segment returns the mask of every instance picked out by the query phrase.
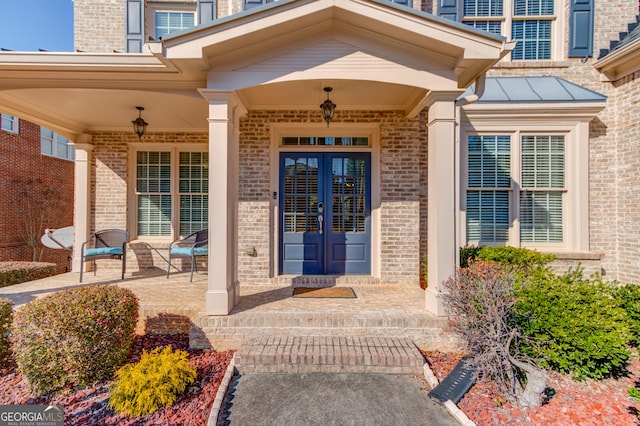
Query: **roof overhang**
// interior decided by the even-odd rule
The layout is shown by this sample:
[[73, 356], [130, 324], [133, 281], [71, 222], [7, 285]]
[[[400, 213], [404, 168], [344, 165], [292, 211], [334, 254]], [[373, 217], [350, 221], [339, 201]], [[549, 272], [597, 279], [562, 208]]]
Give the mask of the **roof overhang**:
[[597, 61], [592, 65], [610, 81], [615, 81], [640, 70], [640, 39], [637, 39], [613, 51]]

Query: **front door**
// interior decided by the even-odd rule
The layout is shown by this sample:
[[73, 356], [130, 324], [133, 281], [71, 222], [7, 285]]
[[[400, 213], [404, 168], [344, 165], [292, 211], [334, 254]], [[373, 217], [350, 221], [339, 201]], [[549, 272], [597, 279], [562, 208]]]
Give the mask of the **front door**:
[[282, 274], [371, 274], [371, 248], [370, 153], [280, 153], [280, 270]]

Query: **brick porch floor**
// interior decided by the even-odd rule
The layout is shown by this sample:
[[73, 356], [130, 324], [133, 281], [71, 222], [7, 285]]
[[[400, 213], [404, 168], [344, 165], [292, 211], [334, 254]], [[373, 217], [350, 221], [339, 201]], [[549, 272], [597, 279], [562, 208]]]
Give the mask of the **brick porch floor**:
[[114, 284], [131, 290], [139, 297], [141, 322], [138, 330], [152, 333], [173, 332], [189, 332], [192, 347], [212, 347], [219, 350], [239, 348], [244, 341], [261, 336], [323, 336], [392, 337], [407, 338], [426, 349], [453, 349], [457, 342], [446, 330], [446, 320], [432, 316], [424, 310], [424, 292], [419, 288], [400, 285], [351, 285], [357, 295], [357, 299], [319, 299], [291, 298], [292, 286], [277, 285], [253, 286], [244, 285], [240, 287], [241, 296], [238, 304], [229, 316], [208, 316], [204, 314], [204, 303], [208, 276], [204, 273], [196, 273], [191, 284], [188, 273], [173, 273], [168, 280], [161, 270], [127, 275], [120, 281], [117, 271], [102, 270], [95, 276], [91, 273], [86, 274], [84, 283], [78, 284], [78, 273], [68, 273], [0, 289], [0, 297], [9, 299], [17, 306], [56, 291], [85, 285]]

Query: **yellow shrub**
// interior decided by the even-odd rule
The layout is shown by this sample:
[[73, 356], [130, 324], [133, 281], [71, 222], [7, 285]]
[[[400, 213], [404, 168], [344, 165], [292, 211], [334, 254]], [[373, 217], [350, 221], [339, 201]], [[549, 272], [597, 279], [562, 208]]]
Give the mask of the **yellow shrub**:
[[196, 377], [196, 370], [189, 365], [188, 354], [180, 349], [173, 352], [171, 346], [167, 346], [161, 351], [157, 348], [148, 353], [144, 351], [140, 360], [136, 365], [128, 364], [117, 371], [115, 380], [111, 388], [112, 393], [109, 402], [115, 411], [132, 416], [143, 416], [154, 412], [161, 408], [165, 408], [171, 406], [188, 385], [194, 382]]

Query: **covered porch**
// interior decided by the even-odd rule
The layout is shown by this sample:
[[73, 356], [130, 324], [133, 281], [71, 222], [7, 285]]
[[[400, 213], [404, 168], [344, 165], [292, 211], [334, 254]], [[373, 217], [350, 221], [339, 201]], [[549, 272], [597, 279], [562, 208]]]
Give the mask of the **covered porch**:
[[[456, 223], [459, 115], [456, 99], [474, 82], [480, 92], [485, 72], [513, 48], [503, 38], [428, 14], [382, 2], [358, 0], [280, 1], [147, 44], [143, 54], [44, 54], [0, 53], [0, 108], [48, 127], [74, 141], [76, 149], [75, 253], [91, 231], [111, 226], [130, 230], [132, 253], [138, 245], [149, 253], [180, 235], [178, 193], [142, 195], [146, 197], [172, 197], [171, 232], [150, 236], [141, 231], [136, 154], [169, 150], [166, 163], [175, 166], [183, 149], [209, 153], [209, 172], [206, 191], [209, 238], [208, 280], [192, 297], [202, 318], [190, 318], [199, 329], [222, 335], [238, 315], [247, 315], [239, 324], [254, 323], [249, 312], [283, 302], [284, 313], [266, 312], [260, 320], [265, 328], [284, 329], [296, 324], [327, 324], [344, 315], [342, 329], [365, 329], [369, 323], [418, 330], [431, 315], [444, 316], [439, 285], [454, 272], [458, 251]], [[283, 295], [291, 289], [277, 287], [283, 250], [279, 195], [285, 169], [278, 170], [279, 156], [289, 151], [331, 156], [337, 147], [298, 146], [290, 150], [282, 141], [285, 136], [355, 136], [365, 133], [371, 142], [354, 150], [370, 163], [370, 209], [364, 209], [371, 233], [365, 251], [370, 257], [369, 281], [391, 284], [362, 288], [351, 312], [319, 305], [312, 319], [305, 321], [309, 307], [298, 313]], [[384, 324], [380, 314], [367, 317], [361, 305], [367, 294], [381, 294], [387, 302], [400, 293], [400, 306]], [[323, 87], [334, 87], [332, 98], [338, 106], [328, 135], [318, 105], [324, 101]], [[140, 141], [130, 130], [131, 113], [140, 105], [145, 106], [144, 118], [151, 124]], [[426, 292], [419, 288], [421, 256], [428, 252], [429, 283]], [[247, 299], [269, 301], [240, 312]], [[400, 313], [417, 311], [409, 324]], [[408, 306], [402, 292], [415, 292]], [[277, 283], [275, 287], [253, 289], [254, 285]], [[177, 173], [172, 169], [171, 186], [177, 186]], [[79, 256], [75, 255], [73, 269], [77, 270]], [[169, 303], [171, 295], [158, 292]], [[372, 302], [371, 309], [386, 310]]]

